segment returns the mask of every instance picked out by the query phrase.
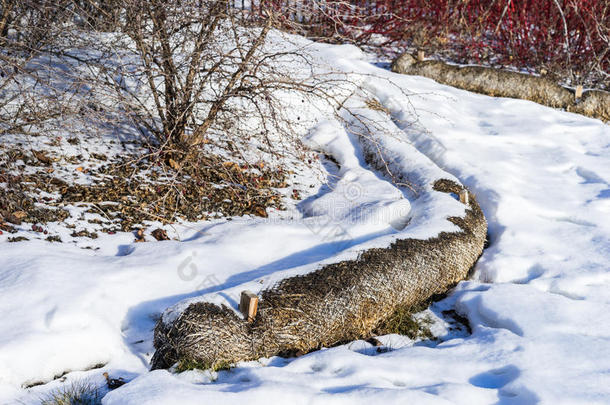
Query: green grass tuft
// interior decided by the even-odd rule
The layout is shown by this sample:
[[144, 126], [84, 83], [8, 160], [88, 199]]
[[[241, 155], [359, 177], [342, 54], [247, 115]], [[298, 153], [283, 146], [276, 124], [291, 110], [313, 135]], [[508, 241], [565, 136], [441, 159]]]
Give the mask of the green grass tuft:
[[415, 313], [423, 309], [423, 308], [400, 307], [389, 317], [378, 326], [375, 332], [377, 335], [390, 334], [398, 334], [407, 336], [411, 339], [434, 339], [434, 336], [430, 329], [430, 325], [434, 322], [430, 318], [426, 317], [422, 318], [413, 317]]

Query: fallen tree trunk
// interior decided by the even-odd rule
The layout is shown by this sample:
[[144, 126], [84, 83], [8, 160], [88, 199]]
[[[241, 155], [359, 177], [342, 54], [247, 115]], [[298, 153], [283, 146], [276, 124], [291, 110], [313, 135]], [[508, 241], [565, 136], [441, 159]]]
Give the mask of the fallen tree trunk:
[[[482, 253], [487, 229], [485, 218], [473, 195], [469, 194], [465, 216], [447, 218], [461, 229], [457, 232], [444, 232], [429, 240], [409, 239], [398, 240], [387, 248], [377, 248], [363, 252], [358, 259], [331, 264], [311, 273], [285, 279], [271, 289], [262, 292], [258, 306], [259, 310], [251, 323], [239, 316], [231, 309], [204, 302], [192, 303], [172, 322], [159, 321], [155, 330], [154, 343], [156, 350], [152, 360], [152, 369], [167, 368], [179, 361], [187, 361], [206, 367], [214, 367], [286, 353], [305, 352], [347, 341], [370, 336], [372, 330], [401, 307], [419, 305], [434, 295], [445, 292], [459, 281], [467, 277], [469, 271]], [[433, 192], [464, 194], [463, 186], [448, 180], [436, 180]]]
[[548, 78], [478, 66], [469, 66], [461, 67], [434, 60], [418, 61], [416, 57], [406, 53], [395, 60], [392, 65], [392, 71], [399, 73], [428, 77], [440, 83], [454, 87], [491, 96], [522, 99], [531, 101], [554, 108], [562, 108], [568, 111], [603, 120], [607, 122], [610, 121], [610, 93], [604, 91], [594, 90], [586, 91], [580, 99], [576, 98], [573, 91], [563, 87]]

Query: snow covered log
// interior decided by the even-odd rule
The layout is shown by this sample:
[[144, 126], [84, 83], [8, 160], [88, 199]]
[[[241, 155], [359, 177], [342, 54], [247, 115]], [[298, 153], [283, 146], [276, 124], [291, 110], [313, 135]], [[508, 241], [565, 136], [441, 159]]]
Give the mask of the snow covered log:
[[[305, 352], [346, 341], [370, 336], [371, 331], [399, 307], [416, 305], [436, 294], [442, 293], [459, 281], [465, 278], [483, 251], [487, 228], [484, 216], [474, 196], [469, 194], [469, 202], [464, 216], [447, 218], [461, 230], [454, 232], [442, 232], [431, 239], [400, 239], [386, 248], [376, 248], [365, 251], [356, 259], [327, 265], [313, 272], [285, 279], [261, 293], [258, 312], [253, 322], [248, 322], [231, 309], [206, 302], [197, 302], [190, 305], [170, 324], [161, 319], [156, 326], [154, 340], [156, 351], [152, 360], [152, 369], [167, 368], [184, 359], [207, 368], [286, 353]], [[433, 192], [458, 194], [465, 189], [455, 181], [437, 180], [433, 185]]]
[[555, 108], [562, 108], [568, 111], [610, 122], [610, 93], [598, 90], [585, 91], [580, 99], [576, 99], [574, 91], [563, 87], [548, 78], [478, 66], [467, 66], [461, 67], [434, 60], [419, 61], [417, 57], [405, 52], [392, 63], [392, 71], [404, 74], [423, 76], [434, 80], [440, 83], [466, 90], [496, 97], [504, 97], [528, 100], [547, 106]]
[[603, 121], [610, 122], [610, 93], [605, 91], [593, 90], [584, 92], [582, 97], [577, 104], [568, 107], [568, 111], [575, 112], [587, 116], [601, 119]]

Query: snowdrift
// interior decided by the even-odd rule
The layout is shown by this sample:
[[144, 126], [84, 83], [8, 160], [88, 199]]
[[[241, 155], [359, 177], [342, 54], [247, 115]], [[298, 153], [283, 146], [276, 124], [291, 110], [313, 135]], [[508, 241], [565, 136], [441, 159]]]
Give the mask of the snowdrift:
[[[399, 307], [415, 305], [429, 299], [432, 295], [442, 293], [466, 276], [482, 253], [487, 229], [485, 218], [473, 195], [469, 194], [468, 208], [464, 217], [451, 217], [447, 219], [460, 228], [460, 232], [441, 232], [438, 236], [426, 240], [416, 239], [400, 239], [387, 248], [375, 248], [364, 252], [356, 259], [327, 265], [314, 272], [285, 279], [273, 287], [262, 292], [257, 316], [251, 323], [239, 316], [230, 308], [207, 302], [192, 303], [172, 322], [160, 320], [155, 328], [154, 345], [157, 350], [152, 360], [152, 369], [167, 368], [180, 360], [192, 361], [208, 366], [215, 366], [298, 351], [307, 352], [321, 347], [368, 336], [375, 327]], [[436, 180], [431, 193], [461, 193], [462, 186], [452, 180]]]
[[580, 99], [576, 100], [574, 92], [561, 86], [547, 78], [477, 66], [469, 66], [461, 67], [434, 60], [419, 61], [412, 55], [405, 53], [394, 61], [392, 65], [392, 71], [399, 73], [428, 77], [440, 83], [466, 90], [497, 97], [505, 97], [529, 100], [549, 107], [562, 108], [568, 111], [610, 122], [610, 93], [604, 91], [594, 90], [585, 91]]

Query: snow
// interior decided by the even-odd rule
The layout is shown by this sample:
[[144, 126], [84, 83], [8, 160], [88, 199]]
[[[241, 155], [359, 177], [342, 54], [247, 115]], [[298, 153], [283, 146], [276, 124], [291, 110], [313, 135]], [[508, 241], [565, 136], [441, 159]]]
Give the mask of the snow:
[[[321, 45], [290, 38], [362, 83], [388, 112], [372, 110], [356, 102], [347, 106], [375, 121], [380, 131], [358, 141], [358, 125], [347, 116], [342, 121], [326, 117], [313, 125], [305, 142], [340, 162], [340, 169], [326, 162], [330, 183], [317, 189], [291, 212], [293, 219], [278, 214], [267, 220], [246, 218], [177, 225], [182, 240], [133, 244], [132, 234], [103, 235], [96, 241], [99, 251], [86, 251], [74, 246], [33, 241], [1, 245], [0, 264], [0, 402], [36, 403], [43, 393], [85, 378], [102, 385], [102, 371], [125, 378], [131, 382], [105, 395], [103, 404], [217, 403], [326, 403], [509, 404], [601, 404], [610, 402], [610, 161], [610, 125], [525, 101], [486, 97], [440, 85], [426, 78], [396, 75], [374, 65], [365, 54], [351, 46]], [[438, 341], [424, 342], [393, 336], [379, 338], [389, 350], [379, 352], [367, 342], [354, 342], [292, 359], [273, 358], [240, 364], [230, 371], [148, 372], [148, 361], [152, 353], [152, 327], [165, 308], [166, 321], [195, 299], [235, 305], [242, 289], [261, 290], [285, 277], [311, 271], [326, 263], [354, 257], [367, 247], [386, 246], [398, 237], [426, 238], [456, 228], [444, 218], [463, 214], [463, 206], [450, 196], [430, 192], [429, 181], [441, 177], [458, 179], [475, 193], [490, 224], [490, 245], [477, 265], [473, 279], [460, 283], [446, 299], [432, 305], [429, 312], [436, 320]], [[385, 176], [364, 164], [364, 153], [376, 144], [387, 150], [390, 165], [418, 187], [418, 195], [392, 185]], [[452, 308], [470, 320], [472, 335], [452, 332], [442, 312]], [[104, 368], [69, 373], [62, 379], [28, 389], [20, 388], [22, 384], [51, 380], [69, 370], [85, 370], [99, 364]]]

